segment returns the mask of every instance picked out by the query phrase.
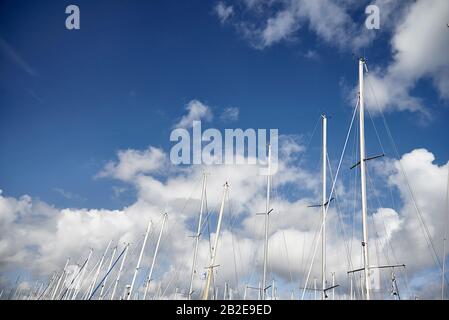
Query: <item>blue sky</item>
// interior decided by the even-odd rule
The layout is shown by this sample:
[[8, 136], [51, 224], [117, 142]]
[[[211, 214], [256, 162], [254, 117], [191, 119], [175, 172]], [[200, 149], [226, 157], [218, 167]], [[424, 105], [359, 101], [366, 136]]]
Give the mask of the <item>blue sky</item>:
[[[449, 60], [434, 48], [449, 48], [447, 37], [440, 33], [420, 34], [408, 22], [423, 3], [375, 1], [381, 8], [381, 30], [364, 29], [365, 8], [369, 1], [319, 0], [320, 4], [330, 6], [317, 16], [302, 8], [315, 2], [278, 0], [271, 5], [263, 1], [125, 1], [55, 1], [5, 0], [0, 2], [0, 187], [3, 196], [18, 198], [25, 194], [58, 208], [99, 208], [120, 210], [136, 203], [138, 182], [118, 178], [111, 174], [99, 179], [99, 174], [111, 160], [115, 161], [119, 150], [146, 150], [150, 145], [168, 152], [172, 144], [169, 139], [172, 128], [186, 112], [186, 104], [195, 99], [208, 106], [215, 119], [206, 125], [217, 128], [278, 128], [281, 135], [295, 135], [303, 146], [308, 143], [321, 113], [330, 115], [328, 134], [330, 160], [335, 163], [339, 157], [353, 109], [351, 93], [358, 81], [358, 56], [365, 56], [380, 98], [385, 98], [382, 108], [397, 145], [400, 156], [421, 148], [426, 149], [436, 157], [426, 170], [440, 170], [448, 162], [449, 112]], [[310, 143], [310, 149], [295, 161], [319, 178], [320, 138], [319, 128]], [[65, 8], [70, 4], [78, 5], [81, 12], [81, 30], [65, 29]], [[388, 157], [395, 158], [379, 113], [371, 108], [376, 126]], [[373, 156], [382, 152], [371, 123], [367, 117], [367, 153]], [[219, 119], [225, 108], [239, 109], [239, 117], [230, 123]], [[421, 15], [428, 18], [440, 6], [449, 12], [444, 0], [431, 0], [430, 10]], [[428, 155], [419, 152], [412, 154], [425, 163]], [[270, 23], [278, 23], [275, 33], [269, 33]], [[409, 34], [420, 38], [414, 42], [406, 41]], [[114, 192], [118, 187], [127, 190], [118, 196]], [[311, 192], [295, 195], [296, 188], [290, 196], [309, 196]], [[227, 16], [217, 9], [229, 9]], [[355, 39], [361, 40], [362, 46], [351, 42]], [[400, 182], [393, 183], [400, 191]], [[432, 38], [444, 40], [432, 42]]]
[[[0, 96], [1, 133], [0, 180], [4, 193], [15, 196], [26, 193], [61, 206], [98, 206], [112, 208], [122, 204], [110, 197], [110, 181], [91, 180], [107, 160], [111, 159], [117, 150], [129, 148], [142, 149], [149, 145], [170, 148], [169, 135], [174, 119], [182, 115], [184, 106], [192, 99], [199, 99], [219, 112], [227, 106], [240, 108], [240, 119], [230, 127], [253, 128], [279, 128], [281, 134], [309, 134], [319, 114], [324, 111], [330, 115], [330, 155], [340, 151], [350, 110], [345, 94], [339, 84], [343, 81], [352, 88], [357, 82], [357, 64], [350, 50], [343, 52], [325, 44], [310, 31], [303, 30], [294, 41], [273, 46], [262, 50], [254, 48], [229, 25], [221, 25], [213, 9], [213, 2], [207, 5], [201, 1], [178, 2], [166, 1], [131, 1], [125, 5], [119, 1], [77, 1], [81, 11], [81, 29], [74, 31], [65, 30], [65, 8], [71, 1], [3, 1], [1, 5], [0, 36], [32, 71], [24, 69], [2, 50], [1, 55]], [[413, 91], [425, 101], [434, 117], [423, 124], [417, 114], [393, 112], [387, 115], [401, 153], [421, 146], [435, 153], [437, 163], [444, 163], [449, 157], [447, 142], [441, 138], [449, 133], [446, 121], [449, 115], [447, 102], [441, 101], [427, 80], [423, 79]], [[383, 35], [364, 51], [372, 66], [385, 65], [391, 58], [388, 37]], [[59, 188], [81, 196], [73, 200], [65, 198], [54, 189]], [[303, 55], [311, 49], [318, 57], [311, 59]]]

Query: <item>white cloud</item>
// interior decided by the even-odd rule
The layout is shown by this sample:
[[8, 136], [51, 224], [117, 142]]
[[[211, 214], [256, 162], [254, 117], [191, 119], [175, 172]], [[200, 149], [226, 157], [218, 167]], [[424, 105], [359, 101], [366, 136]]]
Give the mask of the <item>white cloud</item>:
[[[369, 57], [369, 47], [378, 34], [382, 34], [390, 38], [392, 61], [385, 67], [373, 67], [367, 77], [366, 104], [371, 111], [392, 110], [419, 112], [428, 119], [431, 115], [423, 100], [413, 96], [412, 92], [418, 82], [423, 79], [430, 80], [442, 100], [449, 101], [449, 60], [446, 55], [449, 50], [449, 41], [447, 25], [447, 17], [449, 13], [449, 2], [444, 0], [392, 1], [388, 0], [364, 1], [342, 0], [335, 1], [327, 0], [280, 0], [268, 1], [253, 0], [244, 2], [242, 14], [233, 22], [236, 28], [256, 49], [263, 49], [285, 41], [291, 41], [301, 37], [301, 33], [307, 27], [323, 42], [344, 51], [358, 52], [362, 48], [366, 49]], [[381, 21], [380, 30], [367, 30], [364, 24], [365, 8], [369, 3], [379, 7]], [[357, 88], [352, 91], [352, 96], [356, 96]], [[362, 18], [360, 23], [356, 17]]]
[[392, 62], [384, 69], [374, 69], [367, 78], [374, 90], [378, 100], [368, 88], [367, 93], [367, 105], [373, 109], [391, 109], [417, 111], [427, 114], [424, 103], [419, 98], [412, 96], [411, 92], [419, 80], [427, 78], [432, 80], [441, 98], [449, 99], [449, 61], [448, 57], [449, 45], [448, 29], [446, 25], [449, 12], [449, 2], [444, 0], [421, 0], [413, 2], [394, 28], [394, 32], [391, 42], [393, 57]]
[[[21, 266], [36, 275], [49, 275], [56, 270], [60, 270], [70, 255], [73, 263], [82, 263], [91, 247], [95, 251], [90, 269], [95, 265], [110, 239], [121, 248], [124, 241], [132, 243], [128, 261], [125, 265], [122, 286], [130, 281], [147, 222], [150, 218], [154, 223], [143, 262], [142, 274], [138, 281], [140, 290], [143, 277], [148, 271], [161, 221], [161, 213], [165, 211], [169, 213], [153, 281], [150, 290], [150, 296], [155, 294], [160, 284], [165, 297], [172, 297], [177, 286], [184, 294], [188, 284], [194, 241], [188, 237], [194, 233], [201, 191], [202, 166], [192, 166], [186, 169], [172, 168], [159, 171], [153, 159], [166, 157], [164, 151], [150, 147], [145, 151], [129, 150], [118, 152], [118, 160], [106, 166], [104, 172], [135, 187], [138, 199], [132, 205], [116, 210], [94, 209], [58, 209], [26, 195], [17, 199], [0, 194], [0, 269], [3, 273]], [[294, 136], [280, 140], [280, 160], [279, 171], [273, 178], [272, 214], [270, 219], [269, 278], [283, 284], [278, 291], [281, 298], [289, 298], [290, 292], [285, 291], [289, 284], [297, 290], [298, 283], [303, 284], [307, 272], [321, 219], [320, 208], [308, 208], [309, 204], [317, 203], [320, 192], [320, 175], [302, 168], [301, 162], [294, 161], [304, 148]], [[263, 217], [255, 214], [264, 210], [265, 178], [258, 175], [257, 166], [223, 166], [206, 167], [210, 174], [207, 191], [208, 209], [215, 216], [222, 194], [222, 185], [227, 180], [231, 186], [229, 200], [226, 207], [222, 236], [219, 244], [218, 265], [216, 283], [222, 288], [225, 281], [242, 296], [244, 284], [256, 285], [260, 279], [263, 238]], [[382, 207], [372, 212], [373, 223], [370, 227], [372, 264], [385, 263], [384, 255], [389, 254], [389, 242], [394, 245], [397, 262], [407, 264], [410, 280], [434, 265], [419, 228], [404, 180], [399, 172], [399, 162], [387, 159], [381, 167], [389, 184], [400, 192], [403, 205], [395, 209]], [[432, 236], [436, 239], [441, 235], [448, 164], [441, 166], [434, 164], [434, 156], [423, 148], [404, 155], [400, 161], [405, 169]], [[340, 220], [336, 207], [331, 207], [328, 217], [328, 270], [335, 271], [342, 287], [341, 292], [345, 290], [346, 272], [350, 266], [360, 267], [360, 233], [343, 235], [340, 224], [349, 231], [352, 227], [352, 221]], [[203, 282], [200, 278], [208, 261], [209, 244], [206, 237], [201, 238], [195, 283], [196, 295], [200, 293]], [[318, 257], [312, 267], [312, 279], [321, 273]], [[215, 221], [211, 219], [211, 236], [214, 237]], [[354, 243], [348, 257], [346, 253], [350, 243]], [[283, 194], [287, 190], [293, 191], [294, 197]], [[342, 191], [338, 197], [350, 196]], [[140, 162], [152, 163], [149, 167]], [[434, 291], [425, 293], [432, 297]]]
[[86, 199], [80, 195], [63, 189], [61, 188], [54, 188], [53, 190], [59, 194], [66, 199], [71, 200], [87, 201], [86, 200]]
[[193, 121], [205, 120], [206, 121], [211, 121], [213, 117], [210, 107], [197, 100], [191, 100], [185, 107], [188, 113], [180, 119], [181, 120], [172, 127], [177, 128], [189, 128], [193, 126]]
[[244, 19], [234, 22], [237, 30], [241, 31], [254, 47], [262, 49], [283, 41], [291, 41], [299, 37], [299, 31], [303, 26], [307, 26], [312, 31], [323, 41], [341, 49], [349, 47], [353, 49], [361, 48], [372, 40], [374, 36], [373, 32], [368, 32], [363, 25], [356, 24], [348, 13], [355, 4], [351, 1], [339, 1], [337, 2], [329, 0], [293, 0], [253, 1], [244, 1], [245, 11]]
[[233, 7], [232, 5], [228, 6], [225, 6], [227, 5], [223, 2], [221, 1], [216, 4], [215, 8], [214, 8], [217, 15], [221, 22], [221, 23], [225, 23], [227, 19], [231, 17], [232, 16], [234, 12]]
[[239, 112], [240, 114], [239, 108], [235, 107], [227, 107], [229, 108], [225, 108], [220, 116], [220, 119], [225, 122], [233, 122], [238, 121], [239, 117]]
[[118, 152], [118, 162], [111, 161], [107, 163], [103, 170], [96, 177], [111, 177], [122, 180], [127, 181], [134, 179], [137, 174], [148, 173], [154, 173], [159, 171], [164, 167], [167, 160], [165, 153], [160, 149], [153, 147], [149, 147], [148, 149], [142, 151], [130, 149], [126, 150], [122, 150]]

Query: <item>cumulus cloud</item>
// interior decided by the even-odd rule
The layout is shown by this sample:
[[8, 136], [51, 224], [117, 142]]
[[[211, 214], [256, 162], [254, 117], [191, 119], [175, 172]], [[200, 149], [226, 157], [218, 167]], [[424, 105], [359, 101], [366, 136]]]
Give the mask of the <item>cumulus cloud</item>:
[[[267, 1], [254, 0], [243, 2], [242, 16], [243, 18], [234, 22], [235, 28], [245, 36], [255, 48], [263, 49], [283, 41], [291, 41], [299, 37], [300, 29], [306, 27], [317, 35], [322, 41], [339, 48], [349, 47], [353, 49], [361, 48], [372, 40], [374, 35], [365, 29], [363, 24], [357, 24], [351, 17], [349, 13], [352, 8], [359, 6], [352, 1], [308, 0], [283, 0]], [[362, 13], [364, 14], [364, 8], [359, 7]], [[387, 1], [377, 1], [382, 3]]]
[[[0, 267], [3, 274], [19, 267], [26, 268], [37, 277], [46, 276], [62, 268], [67, 258], [72, 257], [71, 269], [83, 264], [91, 247], [95, 251], [88, 269], [92, 271], [110, 240], [122, 250], [125, 242], [131, 245], [118, 295], [131, 279], [146, 226], [149, 220], [154, 222], [143, 261], [142, 271], [138, 279], [138, 291], [142, 292], [144, 279], [150, 265], [162, 219], [161, 213], [168, 212], [168, 220], [164, 231], [154, 276], [150, 289], [150, 296], [173, 298], [176, 288], [180, 288], [177, 298], [185, 297], [192, 261], [193, 241], [190, 237], [195, 231], [201, 194], [201, 181], [204, 168], [209, 173], [207, 197], [209, 221], [204, 227], [200, 243], [197, 270], [194, 283], [195, 296], [199, 295], [204, 284], [204, 268], [209, 262], [209, 244], [207, 234], [214, 238], [216, 215], [222, 195], [224, 181], [228, 181], [231, 187], [226, 203], [223, 231], [218, 247], [216, 286], [223, 288], [225, 281], [229, 284], [235, 297], [242, 297], [245, 285], [256, 286], [260, 280], [264, 232], [263, 217], [255, 214], [264, 211], [266, 177], [259, 176], [257, 166], [244, 165], [228, 166], [192, 166], [186, 169], [173, 168], [157, 172], [158, 165], [141, 165], [166, 156], [164, 151], [150, 147], [146, 151], [128, 150], [118, 152], [116, 160], [105, 166], [102, 176], [112, 177], [135, 187], [137, 199], [132, 205], [114, 210], [83, 208], [58, 208], [27, 196], [16, 198], [0, 194]], [[396, 160], [387, 159], [377, 175], [399, 192], [403, 203], [397, 208], [380, 207], [370, 212], [370, 244], [372, 265], [386, 264], [387, 258], [407, 265], [411, 279], [434, 265], [423, 237], [403, 177], [400, 173], [400, 165], [405, 169], [426, 222], [434, 240], [441, 234], [448, 164], [441, 166], [434, 164], [434, 156], [427, 150], [417, 149]], [[273, 177], [272, 215], [270, 219], [269, 242], [269, 280], [276, 279], [279, 298], [290, 298], [290, 290], [298, 297], [298, 283], [303, 285], [312, 257], [312, 250], [319, 242], [318, 232], [321, 222], [320, 208], [308, 208], [320, 198], [320, 175], [303, 167], [301, 162], [293, 160], [305, 150], [296, 137], [290, 136], [280, 140], [280, 161], [278, 173]], [[346, 270], [360, 266], [360, 235], [356, 232], [342, 232], [353, 229], [352, 221], [335, 207], [330, 208], [328, 218], [328, 270], [336, 273], [341, 289], [340, 293], [346, 292]], [[320, 277], [320, 265], [317, 257], [312, 268], [312, 279]], [[338, 197], [349, 196], [342, 191]], [[356, 217], [355, 226], [359, 225], [360, 219]], [[385, 289], [392, 285], [386, 280]], [[254, 292], [247, 295], [255, 297]]]
[[146, 150], [141, 151], [130, 149], [118, 151], [118, 162], [111, 161], [106, 164], [102, 171], [97, 174], [97, 177], [111, 177], [126, 181], [133, 179], [137, 174], [154, 173], [160, 171], [165, 165], [167, 159], [165, 153], [160, 149], [151, 146]]
[[[241, 13], [233, 22], [237, 30], [257, 49], [265, 49], [281, 42], [290, 42], [300, 38], [307, 28], [327, 45], [338, 48], [343, 51], [359, 52], [361, 48], [368, 49], [379, 34], [390, 38], [391, 58], [385, 67], [372, 67], [367, 77], [366, 104], [371, 111], [392, 110], [418, 112], [428, 119], [431, 115], [424, 101], [412, 94], [418, 82], [423, 79], [429, 80], [436, 90], [440, 98], [449, 101], [449, 60], [446, 55], [449, 50], [449, 37], [447, 37], [447, 17], [449, 13], [449, 2], [444, 0], [393, 1], [387, 0], [365, 1], [340, 0], [336, 1], [326, 0], [279, 0], [271, 1], [251, 0], [243, 2]], [[367, 30], [363, 22], [365, 17], [365, 7], [372, 3], [380, 8], [380, 30]], [[354, 89], [351, 96], [355, 97], [358, 89]], [[314, 56], [310, 54], [304, 54], [306, 58]]]
[[206, 121], [212, 121], [213, 115], [210, 107], [197, 100], [191, 100], [185, 107], [187, 114], [182, 117], [173, 127], [176, 128], [187, 128], [192, 127], [193, 121], [205, 120]]
[[[393, 57], [391, 63], [385, 68], [379, 68], [372, 70], [368, 76], [367, 101], [367, 106], [374, 110], [383, 109], [390, 109], [416, 111], [428, 113], [425, 107], [425, 103], [411, 93], [420, 79], [428, 78], [432, 81], [441, 98], [449, 99], [449, 60], [447, 56], [449, 49], [449, 38], [446, 24], [449, 11], [449, 2], [442, 0], [434, 0], [426, 1], [421, 0], [413, 3], [406, 11], [395, 27], [391, 43]], [[374, 90], [375, 94], [370, 90], [370, 85]]]

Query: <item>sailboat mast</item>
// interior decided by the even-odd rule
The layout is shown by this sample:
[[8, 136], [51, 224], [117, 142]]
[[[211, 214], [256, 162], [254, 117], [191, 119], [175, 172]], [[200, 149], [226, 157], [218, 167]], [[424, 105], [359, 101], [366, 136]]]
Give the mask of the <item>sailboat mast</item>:
[[267, 180], [266, 201], [265, 224], [265, 234], [264, 249], [263, 268], [262, 291], [262, 300], [265, 300], [266, 282], [267, 267], [268, 251], [268, 245], [269, 223], [269, 217], [270, 211], [269, 213], [270, 200], [271, 178], [271, 146], [269, 143], [268, 148], [268, 171]]
[[[446, 245], [448, 228], [447, 223], [448, 225], [448, 218], [445, 214], [444, 219], [444, 224], [443, 245], [442, 264], [442, 268], [441, 289], [441, 300], [444, 300], [445, 290], [445, 275], [446, 253]], [[446, 198], [446, 214], [449, 214], [449, 165], [448, 167], [447, 183]]]
[[[107, 274], [104, 279], [104, 280], [101, 285], [101, 288], [99, 296], [99, 300], [103, 300], [103, 295], [106, 283], [108, 278], [108, 274]], [[115, 246], [112, 253], [111, 258], [108, 269], [106, 270], [111, 270], [111, 268], [113, 264], [114, 258], [117, 250], [117, 246]]]
[[112, 240], [110, 240], [102, 256], [97, 269], [94, 277], [89, 289], [88, 294], [86, 298], [87, 299], [91, 296], [94, 289], [96, 283], [98, 279], [102, 266], [107, 253], [112, 242]]
[[362, 245], [363, 249], [364, 261], [365, 288], [366, 294], [365, 296], [366, 300], [370, 300], [370, 284], [369, 264], [368, 241], [367, 216], [366, 184], [366, 176], [365, 159], [366, 159], [365, 144], [364, 112], [364, 74], [365, 60], [362, 58], [359, 59], [359, 106], [360, 148], [360, 166], [361, 188], [362, 212], [362, 217], [363, 239]]
[[81, 290], [84, 279], [85, 273], [92, 255], [93, 251], [93, 249], [91, 248], [86, 262], [81, 274], [80, 278], [78, 278], [77, 286], [75, 288], [74, 295], [73, 293], [72, 300], [75, 300], [80, 290]]
[[228, 190], [229, 187], [227, 181], [224, 186], [223, 196], [220, 209], [219, 215], [218, 217], [217, 228], [215, 236], [214, 245], [212, 249], [211, 259], [207, 274], [206, 285], [203, 294], [203, 300], [208, 300], [210, 288], [211, 280], [212, 280], [213, 270], [217, 253], [218, 245], [219, 238], [220, 234], [222, 219], [224, 211], [224, 207], [227, 194]]
[[134, 274], [132, 280], [129, 291], [127, 293], [127, 300], [130, 300], [138, 272], [139, 271], [141, 262], [145, 248], [148, 236], [151, 229], [152, 224], [151, 219], [149, 222], [145, 233], [143, 242], [142, 246], [138, 260]]
[[113, 289], [110, 299], [111, 300], [113, 300], [120, 280], [121, 275], [127, 255], [130, 243], [129, 245], [129, 242], [126, 246], [123, 259], [121, 262], [120, 269], [119, 267], [118, 273]]
[[205, 199], [206, 188], [207, 180], [207, 176], [206, 172], [203, 172], [203, 178], [202, 191], [200, 209], [198, 223], [197, 232], [195, 236], [195, 246], [193, 259], [191, 273], [190, 284], [189, 288], [188, 299], [191, 300], [191, 297], [193, 293], [193, 283], [196, 265], [198, 248], [200, 235], [201, 233], [202, 219], [204, 207]]
[[54, 290], [52, 295], [51, 300], [54, 300], [58, 291], [59, 287], [61, 283], [62, 279], [66, 273], [68, 264], [70, 260], [70, 258], [69, 257], [66, 261], [66, 263], [62, 272], [59, 278], [56, 286]]
[[156, 246], [151, 265], [149, 274], [147, 280], [144, 293], [143, 300], [146, 300], [146, 298], [150, 284], [155, 263], [159, 248], [161, 239], [163, 232], [165, 224], [168, 214], [166, 213], [164, 213], [161, 227]]
[[326, 286], [326, 218], [327, 186], [327, 126], [327, 119], [325, 113], [322, 116], [322, 217], [323, 221], [322, 240], [322, 300], [326, 300], [326, 292], [325, 294]]

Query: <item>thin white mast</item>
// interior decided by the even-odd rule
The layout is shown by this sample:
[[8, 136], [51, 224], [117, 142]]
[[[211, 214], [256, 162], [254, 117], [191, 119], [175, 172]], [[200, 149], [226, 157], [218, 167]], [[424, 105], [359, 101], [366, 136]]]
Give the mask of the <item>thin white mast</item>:
[[[99, 296], [99, 300], [102, 300], [103, 298], [104, 289], [108, 278], [108, 276], [107, 274], [103, 282], [102, 283], [100, 292]], [[107, 271], [111, 270], [112, 265], [114, 261], [115, 255], [117, 250], [117, 246], [115, 246], [112, 253], [110, 262]]]
[[124, 256], [122, 259], [121, 263], [117, 276], [113, 289], [110, 299], [111, 300], [113, 300], [116, 292], [117, 287], [119, 283], [121, 275], [126, 258], [130, 243], [129, 245], [129, 242], [126, 246], [124, 254]]
[[323, 221], [322, 238], [322, 300], [326, 300], [326, 292], [325, 294], [326, 286], [326, 218], [326, 214], [327, 190], [327, 119], [325, 113], [322, 116], [322, 217]]
[[82, 287], [82, 285], [84, 281], [84, 276], [93, 252], [93, 251], [92, 247], [89, 252], [88, 258], [82, 271], [81, 276], [78, 280], [78, 287], [79, 288], [75, 287], [74, 295], [72, 296], [72, 300], [75, 300], [78, 294]]
[[198, 248], [200, 235], [201, 233], [202, 219], [204, 207], [205, 200], [205, 196], [207, 180], [207, 176], [206, 172], [203, 172], [203, 180], [202, 191], [200, 209], [197, 232], [195, 236], [195, 246], [193, 259], [191, 273], [190, 284], [189, 288], [188, 299], [191, 300], [191, 297], [193, 293], [193, 283], [196, 265]]
[[102, 256], [97, 269], [96, 273], [90, 286], [89, 292], [86, 298], [86, 299], [90, 299], [88, 298], [91, 297], [93, 291], [96, 283], [98, 279], [101, 269], [102, 266], [106, 255], [112, 242], [112, 240], [110, 240]]
[[353, 275], [351, 275], [350, 278], [350, 300], [353, 300]]
[[66, 272], [67, 267], [70, 260], [70, 258], [68, 258], [65, 265], [63, 270], [59, 278], [56, 286], [54, 290], [52, 295], [51, 300], [54, 300], [55, 297], [60, 285], [61, 281], [64, 276]]
[[203, 300], [208, 300], [210, 288], [211, 281], [213, 273], [213, 270], [217, 253], [219, 237], [221, 228], [222, 218], [223, 217], [225, 201], [228, 190], [229, 187], [227, 181], [224, 186], [223, 196], [220, 209], [219, 215], [218, 217], [217, 228], [215, 236], [214, 245], [212, 249], [211, 255], [211, 259], [210, 264], [208, 268], [206, 284], [203, 294]]
[[223, 300], [227, 300], [228, 293], [229, 287], [228, 289], [228, 284], [226, 281], [225, 284], [224, 289]]
[[266, 283], [267, 273], [268, 246], [269, 223], [270, 205], [270, 199], [271, 177], [271, 146], [269, 143], [268, 148], [268, 171], [267, 180], [266, 201], [265, 224], [265, 234], [264, 249], [263, 266], [262, 291], [262, 300], [265, 300]]
[[152, 275], [154, 268], [155, 263], [158, 252], [161, 239], [164, 228], [165, 223], [168, 215], [166, 214], [168, 213], [164, 213], [161, 227], [160, 231], [155, 250], [149, 274], [147, 279], [144, 293], [143, 300], [145, 300], [149, 289], [150, 283], [152, 279]]
[[126, 299], [129, 300], [131, 299], [132, 292], [134, 287], [135, 281], [137, 277], [143, 255], [145, 248], [148, 236], [150, 232], [152, 224], [151, 220], [150, 220], [147, 227], [144, 238], [142, 246], [138, 260], [136, 267], [131, 284], [128, 293], [127, 291], [127, 295]]
[[[444, 295], [445, 289], [444, 291], [445, 283], [445, 272], [446, 252], [446, 246], [448, 226], [447, 227], [448, 222], [448, 218], [446, 215], [444, 218], [444, 226], [443, 245], [442, 266], [442, 274], [441, 295], [441, 299], [444, 300]], [[446, 213], [449, 214], [449, 165], [448, 167], [448, 173], [447, 178], [448, 176], [446, 195]]]
[[335, 272], [332, 272], [332, 300], [335, 300]]
[[360, 166], [361, 188], [362, 212], [363, 241], [362, 243], [364, 259], [364, 264], [365, 286], [366, 295], [365, 296], [366, 300], [370, 300], [370, 284], [369, 263], [368, 240], [367, 215], [366, 185], [366, 173], [365, 162], [366, 158], [365, 145], [364, 114], [364, 73], [365, 61], [362, 57], [359, 60], [359, 109], [360, 143]]

